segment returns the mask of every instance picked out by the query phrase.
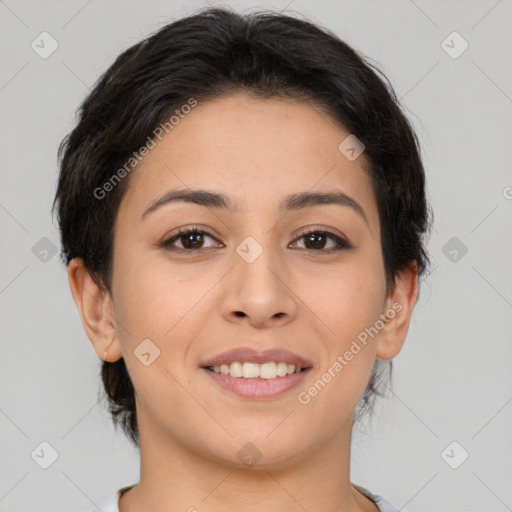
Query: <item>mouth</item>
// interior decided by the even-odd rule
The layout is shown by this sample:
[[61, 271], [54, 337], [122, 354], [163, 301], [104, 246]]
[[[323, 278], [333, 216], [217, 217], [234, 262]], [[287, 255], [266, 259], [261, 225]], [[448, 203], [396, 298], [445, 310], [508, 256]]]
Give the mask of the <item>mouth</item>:
[[203, 363], [200, 367], [211, 380], [222, 388], [244, 398], [259, 399], [270, 399], [281, 395], [297, 386], [313, 368], [311, 363], [306, 359], [285, 350], [268, 350], [260, 353], [249, 348], [242, 348], [229, 351]]
[[214, 365], [203, 367], [208, 371], [235, 378], [269, 380], [279, 378], [283, 378], [287, 376], [305, 371], [311, 367], [303, 367], [281, 361], [281, 362], [268, 361], [262, 364], [247, 362], [234, 361], [230, 363], [218, 365]]

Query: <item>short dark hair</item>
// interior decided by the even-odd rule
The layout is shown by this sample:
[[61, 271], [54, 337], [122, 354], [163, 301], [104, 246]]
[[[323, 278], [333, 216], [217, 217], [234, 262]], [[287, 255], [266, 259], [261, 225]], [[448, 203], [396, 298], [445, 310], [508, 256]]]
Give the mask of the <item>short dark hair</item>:
[[[100, 78], [81, 105], [77, 124], [59, 146], [60, 173], [53, 208], [57, 210], [62, 243], [62, 258], [66, 265], [75, 257], [80, 257], [98, 286], [111, 290], [114, 225], [119, 205], [130, 181], [130, 173], [114, 184], [104, 198], [98, 199], [97, 191], [149, 140], [154, 140], [154, 131], [178, 108], [193, 98], [199, 103], [242, 91], [259, 98], [287, 97], [306, 101], [319, 107], [365, 144], [364, 154], [377, 200], [382, 236], [381, 244], [387, 284], [392, 287], [398, 272], [416, 263], [420, 277], [429, 264], [424, 238], [429, 229], [429, 207], [426, 200], [424, 171], [417, 137], [402, 110], [391, 85], [383, 73], [333, 33], [306, 20], [272, 11], [261, 11], [242, 15], [228, 8], [206, 8], [167, 25], [123, 52]], [[122, 358], [114, 363], [102, 362], [102, 379], [115, 427], [120, 423], [126, 435], [139, 447], [139, 438], [133, 385]], [[374, 396], [380, 394], [378, 382], [386, 361], [377, 359], [367, 387], [358, 405], [370, 409]]]

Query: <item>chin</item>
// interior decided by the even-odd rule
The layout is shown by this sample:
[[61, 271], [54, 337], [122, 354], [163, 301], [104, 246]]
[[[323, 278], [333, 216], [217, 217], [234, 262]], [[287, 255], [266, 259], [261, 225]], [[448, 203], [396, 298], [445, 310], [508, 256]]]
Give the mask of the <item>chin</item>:
[[[237, 436], [229, 441], [229, 447], [226, 451], [226, 444], [222, 447], [221, 452], [217, 452], [217, 457], [215, 457], [218, 461], [242, 469], [269, 469], [283, 468], [295, 463], [303, 457], [302, 451], [299, 451], [297, 440], [297, 436], [277, 435], [277, 431], [268, 436], [272, 429], [251, 436], [246, 433], [245, 435]], [[213, 448], [210, 454], [215, 454], [216, 450]], [[295, 438], [294, 442], [290, 441]]]

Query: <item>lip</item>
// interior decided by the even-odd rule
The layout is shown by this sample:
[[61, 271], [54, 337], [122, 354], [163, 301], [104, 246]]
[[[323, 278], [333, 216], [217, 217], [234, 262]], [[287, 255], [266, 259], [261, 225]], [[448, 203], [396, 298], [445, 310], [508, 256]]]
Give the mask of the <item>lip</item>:
[[[206, 361], [199, 365], [203, 368], [236, 362], [248, 362], [262, 364], [269, 362], [283, 362], [295, 365], [295, 367], [308, 368], [312, 367], [312, 363], [306, 359], [285, 349], [270, 349], [262, 351], [257, 351], [248, 347], [240, 347], [222, 353], [213, 358]], [[285, 379], [288, 377], [281, 377], [278, 379]]]
[[277, 397], [298, 386], [310, 372], [313, 368], [309, 368], [298, 373], [290, 374], [283, 377], [276, 377], [275, 379], [245, 378], [237, 378], [215, 372], [201, 367], [201, 371], [205, 372], [214, 382], [223, 388], [240, 396], [245, 398], [258, 399], [271, 399]]

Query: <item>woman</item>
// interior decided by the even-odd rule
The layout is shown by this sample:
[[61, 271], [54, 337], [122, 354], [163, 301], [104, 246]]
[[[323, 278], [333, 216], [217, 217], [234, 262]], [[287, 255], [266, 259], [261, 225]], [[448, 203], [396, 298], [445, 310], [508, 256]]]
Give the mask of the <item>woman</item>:
[[212, 8], [172, 23], [122, 53], [84, 100], [78, 123], [60, 147], [61, 168], [55, 202], [71, 290], [86, 332], [103, 363], [102, 376], [113, 418], [141, 451], [140, 482], [117, 490], [99, 510], [128, 512], [144, 510], [253, 511], [337, 510], [350, 511], [392, 511], [396, 509], [380, 496], [350, 482], [350, 442], [354, 421], [370, 408], [383, 370], [402, 348], [419, 291], [419, 279], [429, 263], [423, 239], [429, 228], [429, 209], [425, 195], [425, 179], [417, 139], [392, 90], [354, 50], [331, 33], [304, 20], [271, 12], [240, 15], [227, 9]]

